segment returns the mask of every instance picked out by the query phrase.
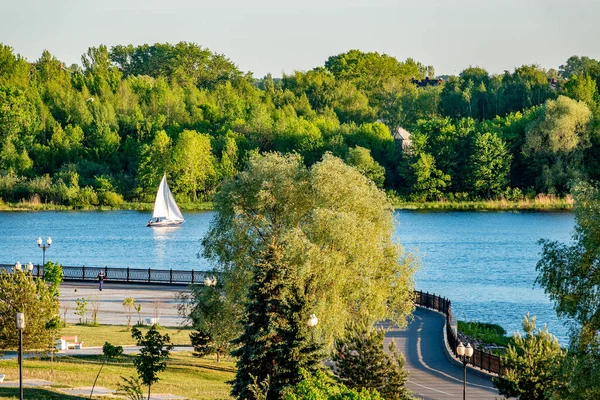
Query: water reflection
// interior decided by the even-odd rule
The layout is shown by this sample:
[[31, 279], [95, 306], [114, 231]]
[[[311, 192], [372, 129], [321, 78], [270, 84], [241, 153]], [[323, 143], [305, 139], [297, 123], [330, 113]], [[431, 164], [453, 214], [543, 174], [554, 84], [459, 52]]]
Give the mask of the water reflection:
[[182, 226], [174, 226], [172, 227], [154, 227], [150, 228], [152, 231], [152, 235], [154, 240], [154, 244], [153, 249], [154, 249], [155, 259], [159, 264], [165, 264], [166, 259], [167, 251], [169, 246], [169, 242], [174, 241], [178, 232], [179, 232]]

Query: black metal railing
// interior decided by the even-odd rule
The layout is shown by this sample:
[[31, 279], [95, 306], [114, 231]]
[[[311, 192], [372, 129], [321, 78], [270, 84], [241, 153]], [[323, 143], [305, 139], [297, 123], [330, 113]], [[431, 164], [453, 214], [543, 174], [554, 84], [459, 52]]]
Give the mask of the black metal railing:
[[[77, 282], [86, 281], [97, 281], [99, 272], [104, 271], [105, 278], [107, 282], [123, 283], [139, 283], [162, 284], [177, 285], [204, 284], [204, 281], [207, 276], [212, 276], [213, 272], [191, 270], [187, 271], [168, 269], [170, 270], [152, 269], [123, 268], [101, 267], [77, 266], [62, 266], [64, 277], [64, 281], [73, 281]], [[35, 265], [31, 273], [35, 276], [42, 277], [45, 269], [39, 265]], [[4, 264], [0, 264], [0, 270], [6, 270], [10, 272], [14, 269], [14, 265]], [[26, 265], [22, 268], [26, 271]]]
[[[442, 313], [446, 316], [446, 336], [450, 349], [455, 356], [457, 356], [456, 349], [459, 343], [459, 340], [455, 331], [452, 326], [452, 318], [451, 301], [445, 298], [432, 294], [419, 291], [415, 291], [415, 304], [424, 307], [438, 311]], [[483, 350], [478, 349], [474, 349], [473, 355], [467, 363], [483, 370], [500, 375], [502, 371], [501, 361], [499, 356], [495, 355]]]

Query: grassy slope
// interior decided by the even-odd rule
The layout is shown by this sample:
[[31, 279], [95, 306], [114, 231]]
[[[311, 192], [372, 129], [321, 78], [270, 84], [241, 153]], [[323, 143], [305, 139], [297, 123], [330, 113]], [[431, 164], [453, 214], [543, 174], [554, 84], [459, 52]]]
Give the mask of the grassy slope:
[[[101, 346], [107, 341], [114, 345], [135, 345], [135, 341], [131, 338], [131, 332], [127, 330], [125, 326], [111, 325], [101, 325], [97, 327], [74, 325], [71, 325], [61, 330], [61, 336], [77, 336], [79, 341], [83, 342], [85, 347], [96, 347]], [[191, 345], [189, 335], [192, 329], [186, 328], [168, 328], [163, 327], [159, 330], [163, 334], [168, 333], [173, 344], [178, 345]], [[143, 327], [141, 329], [144, 334], [148, 329]]]
[[[230, 387], [226, 382], [234, 378], [234, 364], [230, 361], [223, 361], [218, 363], [212, 358], [199, 359], [192, 357], [190, 353], [173, 353], [168, 362], [167, 370], [160, 374], [160, 381], [152, 387], [152, 393], [170, 393], [194, 399], [228, 399]], [[44, 379], [50, 381], [57, 387], [67, 387], [92, 386], [101, 362], [100, 356], [87, 356], [85, 357], [62, 357], [56, 358], [53, 364], [47, 359], [25, 359], [24, 364], [24, 379]], [[98, 386], [115, 389], [121, 381], [120, 376], [130, 376], [135, 375], [135, 369], [133, 365], [131, 356], [124, 356], [113, 362], [106, 364], [98, 381]], [[17, 360], [12, 360], [0, 360], [0, 370], [7, 375], [6, 380], [18, 380], [18, 369]], [[33, 393], [33, 389], [26, 389], [25, 398], [36, 398], [77, 399], [77, 397], [48, 393], [44, 394], [40, 388], [37, 393]], [[0, 388], [0, 399], [18, 397], [18, 389]]]

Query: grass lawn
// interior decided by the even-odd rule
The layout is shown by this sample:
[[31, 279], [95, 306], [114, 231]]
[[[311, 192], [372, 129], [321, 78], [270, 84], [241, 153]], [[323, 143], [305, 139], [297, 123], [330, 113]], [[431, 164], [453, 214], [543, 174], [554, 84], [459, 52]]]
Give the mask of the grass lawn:
[[506, 336], [506, 331], [499, 325], [495, 324], [476, 322], [467, 322], [458, 320], [458, 330], [464, 334], [476, 339], [480, 340], [484, 343], [490, 345], [508, 346], [508, 344], [512, 343], [512, 337]]
[[[189, 353], [178, 352], [169, 357], [167, 370], [160, 374], [160, 381], [151, 387], [153, 393], [170, 393], [193, 399], [229, 399], [230, 386], [225, 382], [233, 379], [235, 371], [233, 361], [222, 361], [218, 363], [213, 357], [199, 359], [194, 357]], [[56, 357], [53, 365], [48, 358], [24, 359], [24, 379], [44, 379], [52, 382], [55, 387], [68, 387], [91, 386], [99, 369], [101, 362], [101, 356], [83, 356], [79, 357]], [[118, 359], [105, 365], [97, 385], [112, 389], [117, 389], [117, 384], [121, 382], [120, 376], [131, 376], [136, 374], [132, 361], [134, 357], [125, 355]], [[79, 399], [83, 397], [64, 395], [47, 389], [25, 389], [25, 398], [54, 399]], [[0, 371], [7, 375], [6, 380], [18, 380], [18, 365], [16, 360], [0, 360]], [[0, 399], [18, 398], [18, 388], [0, 388]]]
[[[61, 336], [77, 336], [79, 341], [83, 342], [85, 347], [95, 347], [102, 346], [107, 341], [114, 345], [135, 345], [135, 341], [131, 338], [131, 333], [126, 326], [116, 325], [100, 325], [96, 327], [80, 325], [70, 325], [61, 330]], [[189, 328], [174, 327], [176, 328], [161, 327], [159, 331], [163, 334], [168, 333], [173, 344], [178, 345], [191, 345], [189, 334], [193, 331]], [[140, 329], [144, 334], [148, 329], [148, 327], [141, 327]]]

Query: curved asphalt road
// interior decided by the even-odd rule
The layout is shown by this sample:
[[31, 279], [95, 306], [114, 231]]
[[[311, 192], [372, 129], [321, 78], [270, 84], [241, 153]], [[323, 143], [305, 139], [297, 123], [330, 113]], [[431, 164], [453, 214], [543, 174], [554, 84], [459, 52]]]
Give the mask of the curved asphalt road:
[[[451, 363], [448, 359], [444, 350], [443, 332], [445, 317], [441, 314], [418, 306], [413, 314], [414, 319], [405, 330], [391, 329], [386, 336], [386, 349], [390, 340], [394, 340], [398, 349], [403, 353], [406, 359], [406, 368], [410, 371], [409, 380], [407, 386], [418, 398], [427, 399], [462, 399], [463, 393], [463, 369]], [[467, 370], [467, 399], [502, 399], [492, 384], [491, 379], [472, 373]]]

